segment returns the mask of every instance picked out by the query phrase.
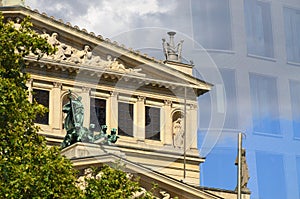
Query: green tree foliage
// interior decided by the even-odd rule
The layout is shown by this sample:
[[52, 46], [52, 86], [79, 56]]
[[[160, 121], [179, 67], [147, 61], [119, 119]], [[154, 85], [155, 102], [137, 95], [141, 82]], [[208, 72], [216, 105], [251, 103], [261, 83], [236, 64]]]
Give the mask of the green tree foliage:
[[[141, 191], [141, 188], [138, 182], [138, 179], [134, 180], [125, 172], [121, 170], [124, 166], [121, 165], [116, 163], [115, 168], [104, 165], [99, 173], [93, 171], [91, 177], [86, 177], [87, 185], [85, 189], [85, 199], [105, 199], [109, 198], [114, 199], [124, 199], [131, 198], [133, 193]], [[151, 192], [146, 191], [143, 196], [138, 198], [145, 199], [150, 199], [155, 198]]]
[[25, 198], [81, 198], [81, 191], [75, 186], [76, 177], [75, 172], [70, 161], [60, 155], [60, 150], [56, 147], [47, 148], [45, 139], [37, 134], [38, 129], [33, 122], [37, 114], [45, 112], [44, 108], [36, 103], [30, 103], [28, 100], [28, 94], [26, 83], [30, 76], [24, 72], [25, 66], [24, 57], [32, 53], [40, 57], [45, 53], [50, 54], [54, 52], [54, 49], [31, 29], [31, 24], [28, 19], [24, 19], [20, 25], [16, 26], [11, 22], [4, 23], [4, 17], [0, 14], [0, 141], [0, 198], [16, 198], [20, 199]]

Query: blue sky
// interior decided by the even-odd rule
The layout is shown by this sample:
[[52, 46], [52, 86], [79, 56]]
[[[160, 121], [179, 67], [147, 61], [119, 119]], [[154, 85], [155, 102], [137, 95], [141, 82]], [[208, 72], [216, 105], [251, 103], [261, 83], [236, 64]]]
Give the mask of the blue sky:
[[[201, 155], [206, 157], [206, 162], [201, 167], [201, 185], [234, 190], [236, 183], [236, 167], [234, 163], [236, 156], [237, 132], [245, 132], [244, 145], [247, 151], [247, 157], [250, 174], [249, 188], [252, 192], [252, 199], [299, 198], [300, 166], [299, 140], [300, 102], [300, 72], [299, 67], [300, 53], [300, 42], [297, 38], [300, 32], [300, 25], [294, 25], [292, 32], [288, 25], [290, 21], [300, 21], [296, 11], [300, 9], [300, 3], [292, 0], [282, 1], [231, 0], [230, 7], [227, 0], [156, 0], [107, 0], [97, 1], [63, 0], [65, 1], [27, 0], [26, 5], [52, 16], [78, 26], [96, 34], [106, 37], [147, 53], [159, 59], [164, 59], [161, 44], [161, 38], [167, 38], [166, 32], [172, 30], [177, 32], [175, 42], [184, 39], [183, 56], [187, 61], [193, 60], [195, 64], [194, 72], [196, 76], [215, 85], [212, 91], [199, 98], [199, 116], [198, 143]], [[214, 21], [213, 27], [204, 21]], [[229, 7], [231, 12], [224, 12]]]

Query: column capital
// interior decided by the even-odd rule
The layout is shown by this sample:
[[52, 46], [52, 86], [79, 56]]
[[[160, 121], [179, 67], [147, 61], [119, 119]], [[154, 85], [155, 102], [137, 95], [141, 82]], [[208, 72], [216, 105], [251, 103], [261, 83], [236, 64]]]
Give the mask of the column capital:
[[86, 87], [82, 87], [82, 92], [86, 93], [90, 93], [91, 89], [92, 88]]
[[28, 79], [26, 83], [31, 85], [33, 83], [33, 79], [31, 78], [29, 79]]
[[146, 97], [144, 96], [137, 96], [137, 100], [138, 102], [142, 102], [143, 100], [143, 103], [146, 99]]
[[172, 101], [170, 100], [164, 100], [164, 105], [167, 106], [171, 106], [172, 105]]
[[54, 88], [58, 88], [61, 89], [62, 85], [62, 83], [57, 82], [53, 82], [53, 86]]
[[198, 105], [196, 104], [190, 104], [190, 109], [193, 110], [198, 108]]
[[111, 97], [116, 97], [120, 94], [117, 92], [111, 91], [109, 92]]

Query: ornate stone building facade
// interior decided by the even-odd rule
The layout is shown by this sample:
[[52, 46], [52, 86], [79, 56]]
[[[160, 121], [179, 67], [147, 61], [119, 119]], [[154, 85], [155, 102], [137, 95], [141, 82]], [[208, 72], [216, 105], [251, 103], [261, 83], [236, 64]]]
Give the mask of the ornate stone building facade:
[[193, 77], [192, 72], [193, 65], [181, 63], [181, 49], [182, 41], [175, 47], [173, 39], [174, 33], [168, 33], [171, 37], [170, 42], [162, 41], [166, 57], [166, 61], [161, 61], [107, 39], [66, 23], [25, 7], [13, 4], [6, 4], [3, 0], [0, 9], [7, 21], [13, 20], [17, 25], [25, 16], [30, 16], [34, 30], [48, 41], [57, 51], [54, 55], [45, 56], [38, 60], [33, 56], [26, 57], [27, 71], [32, 76], [27, 86], [32, 92], [28, 100], [35, 100], [47, 107], [49, 111], [46, 115], [37, 117], [36, 123], [42, 128], [40, 133], [46, 137], [49, 145], [60, 145], [65, 136], [63, 107], [67, 102], [67, 95], [70, 89], [75, 98], [80, 96], [84, 107], [84, 117], [83, 125], [88, 128], [91, 123], [95, 125], [95, 134], [99, 133], [101, 125], [107, 125], [108, 129], [118, 128], [119, 141], [113, 145], [102, 145], [79, 143], [66, 148], [62, 152], [73, 161], [75, 168], [84, 169], [91, 166], [97, 166], [105, 163], [109, 164], [117, 160], [123, 161], [128, 171], [141, 177], [141, 183], [145, 188], [149, 188], [152, 182], [158, 183], [160, 189], [165, 190], [173, 196], [179, 196], [179, 198], [230, 198], [235, 196], [234, 192], [219, 190], [199, 188], [199, 164], [204, 162], [204, 158], [199, 157], [197, 146], [197, 97], [209, 91], [213, 85]]

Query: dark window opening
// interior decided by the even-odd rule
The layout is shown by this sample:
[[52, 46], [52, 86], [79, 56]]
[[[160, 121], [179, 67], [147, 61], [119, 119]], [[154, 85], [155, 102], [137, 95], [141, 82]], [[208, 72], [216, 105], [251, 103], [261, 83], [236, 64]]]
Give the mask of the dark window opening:
[[160, 140], [160, 108], [158, 108], [146, 106], [145, 109], [145, 138], [147, 139], [156, 140]]
[[133, 104], [123, 103], [124, 102], [119, 102], [118, 105], [118, 135], [127, 136], [133, 137]]
[[95, 126], [95, 131], [100, 132], [101, 125], [105, 125], [106, 123], [106, 100], [94, 98], [91, 98], [90, 103], [90, 124], [94, 124]]
[[[49, 91], [36, 89], [33, 89], [33, 99], [38, 103], [42, 105], [48, 109], [49, 109]], [[49, 123], [49, 112], [47, 112], [43, 114], [37, 114], [36, 119], [34, 121], [35, 123], [48, 125]]]

